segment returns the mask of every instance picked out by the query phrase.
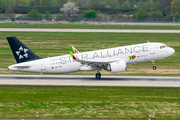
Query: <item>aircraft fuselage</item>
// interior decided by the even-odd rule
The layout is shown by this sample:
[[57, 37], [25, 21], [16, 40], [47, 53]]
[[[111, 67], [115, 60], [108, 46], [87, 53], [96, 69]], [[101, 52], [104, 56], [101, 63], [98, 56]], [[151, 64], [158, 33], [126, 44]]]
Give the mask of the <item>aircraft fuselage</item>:
[[[82, 60], [89, 61], [102, 61], [107, 60], [105, 61], [116, 60], [124, 61], [127, 63], [125, 64], [130, 64], [143, 62], [161, 59], [170, 56], [175, 52], [173, 48], [168, 47], [164, 44], [160, 43], [142, 43], [144, 44], [139, 44], [127, 46], [112, 48], [108, 49], [96, 50], [94, 51], [86, 52], [75, 54], [76, 57]], [[9, 70], [26, 72], [43, 73], [58, 74], [67, 73], [90, 70], [95, 70], [98, 68], [94, 67], [89, 67], [86, 65], [76, 61], [72, 59], [73, 58], [69, 55], [64, 55], [62, 56], [52, 57], [35, 60], [26, 62], [19, 63], [8, 67]]]

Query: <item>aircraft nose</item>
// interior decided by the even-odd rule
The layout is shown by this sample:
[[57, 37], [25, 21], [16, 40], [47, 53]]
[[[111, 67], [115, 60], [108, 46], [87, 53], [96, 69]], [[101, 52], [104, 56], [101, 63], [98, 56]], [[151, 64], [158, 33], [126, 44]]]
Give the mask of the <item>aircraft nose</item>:
[[168, 52], [172, 55], [176, 52], [175, 51], [173, 48], [170, 48]]

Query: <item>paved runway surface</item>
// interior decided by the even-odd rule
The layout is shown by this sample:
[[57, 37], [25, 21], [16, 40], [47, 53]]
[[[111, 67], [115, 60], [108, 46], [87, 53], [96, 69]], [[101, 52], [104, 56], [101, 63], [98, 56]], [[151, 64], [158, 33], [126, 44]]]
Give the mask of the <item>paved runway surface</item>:
[[180, 33], [180, 30], [134, 30], [120, 29], [122, 30], [116, 29], [45, 29], [29, 28], [0, 28], [0, 31], [14, 31], [29, 32], [102, 32], [117, 33]]
[[180, 77], [150, 77], [132, 76], [102, 76], [102, 79], [98, 80], [96, 80], [94, 76], [88, 76], [70, 75], [0, 75], [0, 85], [56, 85], [75, 86], [145, 86], [164, 87], [180, 87]]

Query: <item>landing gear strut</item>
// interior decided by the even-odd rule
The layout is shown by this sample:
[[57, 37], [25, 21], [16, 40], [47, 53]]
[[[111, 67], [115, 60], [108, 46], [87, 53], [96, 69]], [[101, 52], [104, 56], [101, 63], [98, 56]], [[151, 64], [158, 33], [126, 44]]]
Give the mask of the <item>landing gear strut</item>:
[[153, 70], [156, 70], [156, 66], [153, 64], [155, 64], [153, 60], [151, 62], [153, 66]]

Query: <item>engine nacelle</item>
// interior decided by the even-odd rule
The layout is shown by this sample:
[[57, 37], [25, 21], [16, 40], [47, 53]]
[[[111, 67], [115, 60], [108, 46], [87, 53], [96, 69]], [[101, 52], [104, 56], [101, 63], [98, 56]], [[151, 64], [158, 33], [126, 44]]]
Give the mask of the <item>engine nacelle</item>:
[[107, 69], [107, 70], [112, 72], [113, 73], [119, 72], [123, 72], [127, 70], [126, 67], [126, 62], [124, 61], [117, 61], [119, 62], [110, 63]]

